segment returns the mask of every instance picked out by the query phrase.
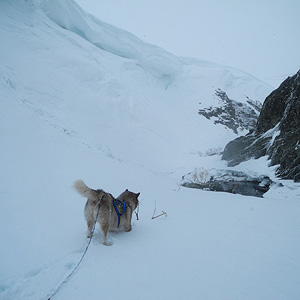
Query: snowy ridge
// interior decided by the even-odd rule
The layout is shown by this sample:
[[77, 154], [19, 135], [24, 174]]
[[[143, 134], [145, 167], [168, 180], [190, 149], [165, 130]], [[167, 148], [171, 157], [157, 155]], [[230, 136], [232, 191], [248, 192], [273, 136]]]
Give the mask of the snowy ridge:
[[[224, 126], [198, 116], [198, 110], [216, 103], [215, 90], [219, 88], [226, 92], [231, 99], [246, 103], [248, 98], [261, 102], [270, 91], [269, 87], [257, 79], [241, 71], [199, 60], [179, 58], [157, 47], [145, 43], [126, 32], [88, 16], [74, 1], [32, 1], [0, 0], [0, 138], [1, 142], [0, 153], [1, 176], [0, 187], [0, 241], [0, 299], [13, 300], [46, 299], [66, 277], [77, 263], [87, 243], [83, 209], [85, 202], [71, 187], [74, 180], [83, 179], [91, 188], [101, 188], [116, 196], [126, 189], [141, 193], [140, 220], [133, 219], [133, 230], [129, 233], [111, 233], [109, 237], [114, 246], [106, 247], [101, 244], [101, 234], [98, 226], [87, 254], [80, 267], [55, 297], [56, 300], [75, 299], [175, 299], [229, 300], [234, 299], [293, 300], [299, 297], [298, 279], [300, 275], [299, 238], [299, 185], [286, 181], [283, 188], [272, 188], [263, 199], [185, 189], [179, 186], [181, 176], [197, 167], [206, 170], [227, 168], [219, 156], [199, 156], [210, 149], [222, 147], [236, 135]], [[270, 176], [274, 181], [274, 169], [269, 169], [266, 159], [239, 164], [234, 170]], [[155, 204], [158, 212], [165, 210], [168, 216], [151, 220]], [[115, 287], [115, 279], [122, 278]]]
[[122, 57], [136, 60], [137, 64], [152, 74], [158, 77], [167, 77], [170, 81], [175, 76], [182, 72], [182, 65], [178, 58], [159, 47], [148, 44], [142, 41], [133, 35], [101, 21], [92, 16], [87, 14], [72, 0], [66, 0], [63, 4], [60, 0], [48, 1], [40, 0], [41, 7], [47, 16], [51, 19], [58, 25], [79, 35], [99, 48]]
[[204, 78], [210, 75], [210, 76], [214, 78], [215, 80], [213, 88], [215, 89], [219, 88], [225, 91], [232, 98], [239, 101], [243, 102], [247, 102], [248, 98], [262, 102], [263, 102], [265, 98], [271, 91], [272, 87], [268, 85], [263, 81], [248, 73], [231, 67], [218, 64], [213, 62], [192, 58], [181, 58], [185, 65], [187, 65], [187, 69], [188, 73], [192, 78], [200, 76]]

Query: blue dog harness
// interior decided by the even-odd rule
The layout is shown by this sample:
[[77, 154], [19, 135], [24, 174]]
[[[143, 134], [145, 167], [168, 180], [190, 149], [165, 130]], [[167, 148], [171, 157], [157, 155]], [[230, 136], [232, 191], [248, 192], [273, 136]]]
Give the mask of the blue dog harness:
[[[120, 222], [120, 218], [123, 214], [124, 216], [124, 214], [126, 210], [126, 203], [121, 201], [122, 200], [116, 199], [114, 199], [113, 202], [114, 207], [116, 212], [118, 216], [118, 223], [117, 227], [119, 227]], [[120, 213], [117, 206], [119, 205], [123, 205], [123, 211], [120, 215]]]

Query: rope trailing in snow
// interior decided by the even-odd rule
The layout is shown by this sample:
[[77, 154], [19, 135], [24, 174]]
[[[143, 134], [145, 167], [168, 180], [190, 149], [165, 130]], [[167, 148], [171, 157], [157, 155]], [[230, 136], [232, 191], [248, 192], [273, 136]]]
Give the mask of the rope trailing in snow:
[[54, 292], [46, 299], [50, 300], [55, 296], [60, 290], [63, 285], [66, 284], [78, 268], [86, 254], [89, 247], [94, 234], [95, 229], [99, 213], [100, 209], [101, 202], [105, 194], [104, 194], [99, 202], [97, 214], [95, 220], [91, 234], [91, 236], [85, 249], [80, 259], [77, 264], [71, 272], [66, 278], [63, 282], [61, 282]]

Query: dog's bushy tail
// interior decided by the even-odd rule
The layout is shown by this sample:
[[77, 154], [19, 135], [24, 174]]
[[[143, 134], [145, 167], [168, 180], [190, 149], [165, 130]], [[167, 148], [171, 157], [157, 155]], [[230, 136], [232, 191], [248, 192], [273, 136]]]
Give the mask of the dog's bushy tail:
[[76, 191], [81, 195], [89, 199], [93, 200], [97, 200], [99, 199], [99, 195], [102, 190], [94, 190], [90, 188], [81, 180], [78, 180], [74, 182], [73, 186]]

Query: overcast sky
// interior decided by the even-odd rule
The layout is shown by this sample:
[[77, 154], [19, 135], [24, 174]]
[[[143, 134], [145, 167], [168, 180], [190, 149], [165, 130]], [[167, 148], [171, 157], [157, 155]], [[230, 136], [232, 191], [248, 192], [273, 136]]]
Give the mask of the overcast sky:
[[133, 33], [143, 40], [161, 47], [179, 56], [194, 57], [211, 61], [237, 68], [252, 74], [275, 87], [288, 76], [296, 73], [300, 68], [300, 0], [153, 0], [75, 0], [78, 4], [88, 12], [93, 14], [101, 20]]

